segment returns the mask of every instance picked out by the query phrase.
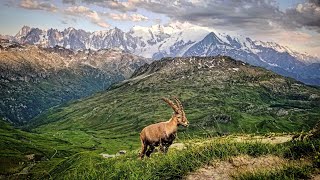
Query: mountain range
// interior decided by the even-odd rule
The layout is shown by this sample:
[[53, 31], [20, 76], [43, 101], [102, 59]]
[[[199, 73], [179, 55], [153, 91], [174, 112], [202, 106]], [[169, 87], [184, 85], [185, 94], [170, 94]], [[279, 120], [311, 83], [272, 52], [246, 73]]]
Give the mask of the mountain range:
[[127, 53], [119, 49], [103, 49], [96, 51], [89, 50], [73, 51], [57, 46], [50, 48], [44, 48], [31, 45], [23, 45], [7, 42], [1, 42], [0, 47], [0, 116], [10, 122], [17, 124], [23, 124], [49, 108], [73, 100], [88, 96], [96, 92], [107, 89], [112, 84], [123, 80], [129, 78], [136, 69], [150, 60]]
[[89, 49], [96, 50], [108, 48], [118, 48], [130, 53], [156, 60], [165, 57], [173, 57], [208, 56], [225, 55], [251, 64], [252, 65], [263, 67], [285, 76], [291, 77], [308, 84], [316, 85], [320, 85], [320, 59], [317, 57], [313, 57], [307, 54], [294, 51], [289, 48], [273, 42], [266, 42], [254, 40], [248, 37], [238, 36], [232, 36], [222, 33], [215, 32], [201, 27], [184, 27], [183, 25], [171, 24], [166, 26], [156, 25], [149, 27], [145, 27], [135, 26], [127, 32], [125, 32], [118, 28], [111, 29], [103, 31], [89, 32], [80, 29], [68, 28], [61, 31], [52, 28], [47, 30], [25, 26], [14, 36], [10, 37], [5, 37], [23, 44], [34, 44], [43, 47], [54, 47], [58, 45], [65, 48], [75, 50], [80, 50]]

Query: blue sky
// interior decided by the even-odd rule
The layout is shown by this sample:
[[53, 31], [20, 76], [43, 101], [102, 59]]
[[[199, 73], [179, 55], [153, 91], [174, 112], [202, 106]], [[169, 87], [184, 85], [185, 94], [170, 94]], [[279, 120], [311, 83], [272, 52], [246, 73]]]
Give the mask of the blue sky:
[[156, 24], [166, 24], [174, 22], [187, 22], [193, 25], [208, 27], [214, 29], [219, 32], [248, 36], [254, 39], [269, 41], [274, 41], [282, 45], [286, 45], [295, 50], [302, 52], [306, 52], [312, 55], [320, 56], [320, 0], [258, 0], [254, 1], [250, 0], [160, 0], [95, 0], [4, 0], [0, 2], [0, 21], [1, 25], [0, 34], [7, 35], [14, 35], [20, 30], [23, 25], [45, 29], [54, 28], [62, 30], [68, 27], [90, 31], [104, 30], [116, 27], [126, 31], [136, 25], [143, 26], [150, 26]]

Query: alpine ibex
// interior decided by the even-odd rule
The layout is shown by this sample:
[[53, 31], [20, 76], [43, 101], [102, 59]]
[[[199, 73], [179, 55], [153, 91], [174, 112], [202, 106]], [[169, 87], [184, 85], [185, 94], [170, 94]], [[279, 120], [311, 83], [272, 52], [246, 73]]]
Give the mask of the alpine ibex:
[[174, 111], [174, 112], [171, 118], [167, 121], [154, 124], [148, 126], [143, 129], [140, 134], [141, 146], [140, 158], [142, 159], [145, 155], [150, 158], [151, 153], [152, 153], [156, 146], [160, 146], [160, 150], [164, 153], [166, 153], [167, 152], [169, 147], [173, 142], [176, 137], [177, 133], [178, 125], [182, 125], [186, 127], [189, 125], [182, 105], [180, 101], [176, 98], [174, 98], [176, 104], [175, 104], [170, 100], [166, 98], [161, 98], [170, 106], [171, 106]]

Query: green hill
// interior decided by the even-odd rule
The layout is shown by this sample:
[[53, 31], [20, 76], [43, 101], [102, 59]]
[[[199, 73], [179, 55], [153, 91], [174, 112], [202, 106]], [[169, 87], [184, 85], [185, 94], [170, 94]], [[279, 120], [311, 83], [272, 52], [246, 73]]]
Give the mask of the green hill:
[[[228, 57], [221, 56], [216, 57], [169, 58], [163, 59], [141, 67], [134, 74], [132, 78], [114, 86], [107, 91], [52, 109], [35, 118], [29, 128], [33, 128], [37, 132], [49, 134], [65, 133], [69, 136], [63, 140], [81, 136], [85, 142], [89, 138], [103, 138], [107, 143], [108, 140], [117, 141], [121, 144], [123, 139], [129, 139], [126, 145], [136, 147], [138, 143], [138, 134], [145, 125], [169, 119], [172, 111], [165, 103], [160, 100], [160, 96], [178, 96], [184, 105], [186, 114], [191, 125], [186, 129], [179, 129], [189, 135], [208, 135], [238, 133], [288, 132], [308, 130], [320, 119], [320, 90], [316, 87], [307, 86], [292, 79], [283, 77], [261, 68], [251, 66], [242, 62], [234, 60]], [[100, 143], [92, 143], [91, 147], [97, 147]]]

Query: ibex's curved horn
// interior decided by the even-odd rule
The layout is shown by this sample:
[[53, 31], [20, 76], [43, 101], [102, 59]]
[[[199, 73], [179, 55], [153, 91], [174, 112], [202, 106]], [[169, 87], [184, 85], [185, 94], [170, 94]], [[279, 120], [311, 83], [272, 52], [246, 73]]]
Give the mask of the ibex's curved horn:
[[171, 106], [173, 110], [177, 113], [179, 113], [180, 110], [179, 109], [172, 101], [167, 98], [162, 97], [161, 99], [165, 101], [169, 106]]
[[176, 97], [174, 97], [174, 99], [180, 110], [183, 111], [183, 109], [184, 111], [183, 106], [180, 100]]

